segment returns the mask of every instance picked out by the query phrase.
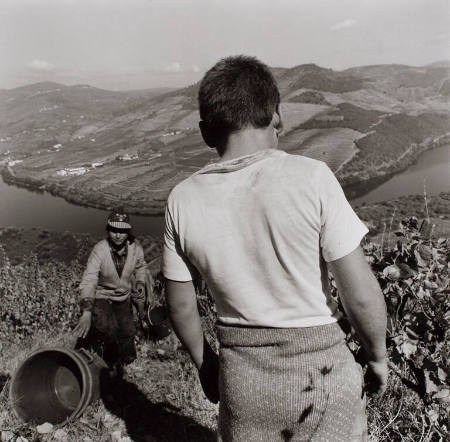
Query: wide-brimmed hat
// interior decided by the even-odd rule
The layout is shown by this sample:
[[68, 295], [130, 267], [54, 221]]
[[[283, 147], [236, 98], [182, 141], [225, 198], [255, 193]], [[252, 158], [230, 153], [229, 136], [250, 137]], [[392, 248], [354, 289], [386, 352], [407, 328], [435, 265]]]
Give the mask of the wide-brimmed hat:
[[121, 210], [114, 210], [116, 211], [112, 211], [108, 217], [107, 221], [107, 225], [117, 229], [131, 229], [132, 227], [130, 223], [130, 218], [128, 214]]

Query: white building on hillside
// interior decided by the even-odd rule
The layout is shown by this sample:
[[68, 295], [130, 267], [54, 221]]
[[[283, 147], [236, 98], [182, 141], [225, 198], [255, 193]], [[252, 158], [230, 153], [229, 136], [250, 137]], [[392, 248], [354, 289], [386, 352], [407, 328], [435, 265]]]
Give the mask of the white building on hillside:
[[79, 167], [75, 168], [65, 168], [57, 171], [56, 174], [59, 176], [77, 176], [84, 175], [88, 170], [88, 168], [84, 167]]

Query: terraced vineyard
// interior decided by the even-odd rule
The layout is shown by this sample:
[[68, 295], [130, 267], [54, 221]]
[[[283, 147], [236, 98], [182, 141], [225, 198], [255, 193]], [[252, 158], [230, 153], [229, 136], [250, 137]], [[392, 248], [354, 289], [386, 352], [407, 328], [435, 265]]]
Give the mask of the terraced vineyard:
[[329, 167], [335, 172], [353, 157], [357, 152], [354, 141], [364, 135], [351, 129], [341, 128], [333, 128], [331, 129], [313, 129], [307, 130], [297, 129], [288, 134], [281, 142], [281, 148], [290, 153], [303, 155], [308, 157], [326, 162]]
[[[0, 92], [0, 165], [6, 166], [2, 171], [3, 178], [9, 183], [46, 190], [79, 204], [103, 208], [119, 205], [126, 207], [130, 212], [142, 214], [161, 214], [170, 189], [193, 172], [219, 157], [203, 144], [198, 128], [197, 85], [155, 96], [150, 91], [130, 92], [110, 92], [84, 86], [67, 86], [46, 83]], [[284, 119], [284, 135], [280, 140], [280, 149], [325, 161], [337, 174], [342, 184], [346, 185], [383, 176], [407, 166], [424, 150], [431, 147], [449, 132], [448, 95], [444, 86], [449, 69], [433, 66], [420, 69], [406, 66], [385, 66], [360, 68], [339, 72], [309, 64], [288, 69], [280, 68], [273, 69], [281, 91], [281, 109]]]

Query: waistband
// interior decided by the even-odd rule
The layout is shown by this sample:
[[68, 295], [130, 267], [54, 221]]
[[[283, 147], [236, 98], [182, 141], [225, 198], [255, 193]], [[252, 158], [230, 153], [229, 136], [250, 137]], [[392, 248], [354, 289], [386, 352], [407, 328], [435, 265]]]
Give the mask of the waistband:
[[339, 323], [331, 323], [329, 324], [311, 327], [291, 328], [274, 328], [252, 327], [233, 326], [217, 324], [217, 334], [220, 344], [224, 347], [252, 347], [281, 346], [286, 345], [300, 352], [307, 352], [316, 351], [328, 348], [343, 342], [346, 336]]

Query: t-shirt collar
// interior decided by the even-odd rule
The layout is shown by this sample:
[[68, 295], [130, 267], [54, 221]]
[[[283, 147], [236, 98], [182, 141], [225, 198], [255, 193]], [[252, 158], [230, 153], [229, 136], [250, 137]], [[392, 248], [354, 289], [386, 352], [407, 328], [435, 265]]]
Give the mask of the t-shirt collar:
[[261, 150], [254, 153], [238, 157], [230, 160], [217, 162], [209, 164], [204, 167], [197, 172], [199, 174], [220, 173], [224, 173], [231, 172], [242, 169], [250, 165], [272, 156], [281, 153], [276, 149], [271, 148], [267, 149]]

